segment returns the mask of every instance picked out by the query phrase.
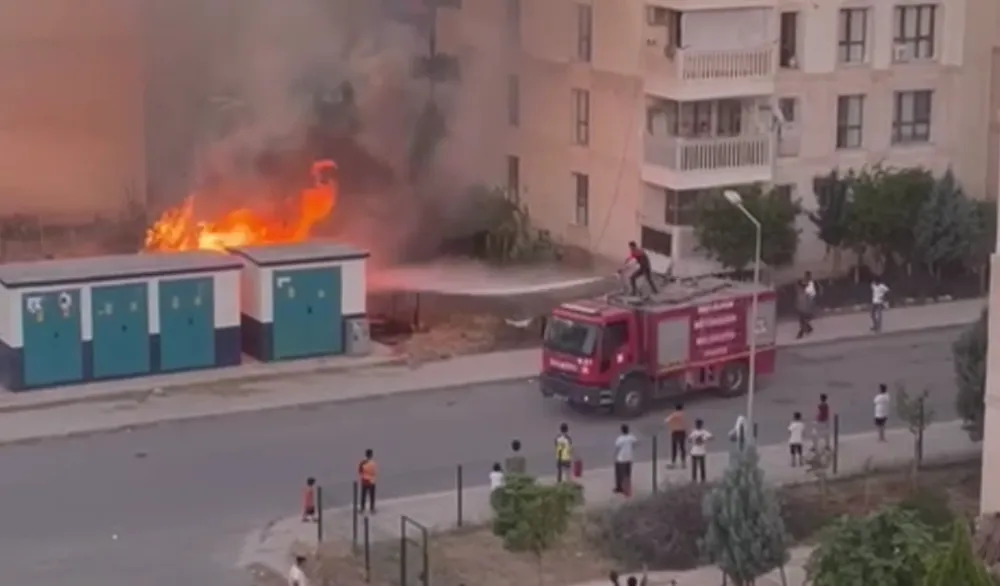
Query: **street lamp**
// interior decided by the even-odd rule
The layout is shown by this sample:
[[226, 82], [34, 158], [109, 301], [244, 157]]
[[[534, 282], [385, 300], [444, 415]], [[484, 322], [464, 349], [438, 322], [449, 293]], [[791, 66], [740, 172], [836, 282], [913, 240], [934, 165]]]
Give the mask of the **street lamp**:
[[743, 432], [749, 434], [751, 442], [755, 441], [754, 434], [754, 416], [753, 409], [755, 396], [756, 376], [757, 332], [762, 244], [762, 226], [760, 222], [744, 205], [742, 197], [737, 191], [728, 189], [723, 191], [723, 195], [727, 201], [742, 212], [745, 216], [755, 227], [755, 248], [753, 266], [753, 288], [751, 306], [750, 326], [748, 331], [750, 356], [749, 360], [748, 389], [746, 415], [746, 424], [749, 429]]

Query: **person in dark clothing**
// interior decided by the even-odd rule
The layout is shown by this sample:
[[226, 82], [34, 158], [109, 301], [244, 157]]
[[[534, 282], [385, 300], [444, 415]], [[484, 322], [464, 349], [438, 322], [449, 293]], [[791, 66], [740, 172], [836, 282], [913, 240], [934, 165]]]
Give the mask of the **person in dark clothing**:
[[644, 277], [649, 286], [652, 293], [657, 293], [657, 288], [653, 280], [650, 260], [646, 252], [639, 247], [636, 242], [632, 241], [628, 244], [630, 253], [627, 261], [634, 261], [637, 266], [629, 278], [632, 295], [638, 295], [638, 278]]

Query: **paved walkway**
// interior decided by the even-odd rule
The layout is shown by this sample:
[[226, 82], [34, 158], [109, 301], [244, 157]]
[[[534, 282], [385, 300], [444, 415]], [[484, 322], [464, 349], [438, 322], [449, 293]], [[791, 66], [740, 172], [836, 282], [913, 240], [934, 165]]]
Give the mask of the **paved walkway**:
[[[373, 397], [506, 380], [530, 378], [538, 374], [538, 349], [528, 349], [466, 356], [412, 367], [385, 353], [364, 359], [336, 358], [268, 365], [257, 364], [218, 371], [190, 373], [130, 381], [19, 393], [0, 393], [0, 444], [44, 438], [129, 428], [161, 422], [200, 418]], [[975, 321], [984, 305], [983, 299], [895, 309], [886, 314], [884, 335], [958, 326]], [[795, 340], [796, 324], [779, 323], [778, 340], [780, 347], [823, 343], [870, 336], [867, 314], [844, 314], [817, 319], [814, 334], [802, 340]]]
[[[457, 490], [405, 498], [380, 503], [378, 515], [371, 517], [371, 526], [375, 539], [398, 538], [400, 515], [406, 515], [435, 531], [446, 530], [457, 526], [460, 506], [464, 524], [486, 523], [491, 517], [488, 485], [464, 488], [460, 499]], [[873, 432], [842, 437], [839, 450], [839, 475], [857, 473], [869, 468], [897, 466], [912, 462], [914, 450], [912, 434], [905, 430], [889, 430], [886, 443], [879, 443]], [[299, 517], [287, 517], [248, 537], [239, 563], [243, 567], [256, 563], [279, 570], [287, 565], [288, 552], [296, 544], [316, 542], [316, 526], [302, 523]], [[975, 457], [981, 450], [980, 444], [972, 443], [958, 421], [930, 425], [925, 434], [925, 459], [929, 461]], [[787, 448], [784, 444], [761, 446], [761, 466], [771, 483], [788, 483], [812, 480], [804, 469], [789, 467]], [[613, 469], [606, 468], [586, 471], [582, 480], [588, 506], [600, 506], [622, 498], [612, 494]], [[349, 507], [325, 511], [325, 532], [329, 539], [350, 539], [353, 515]], [[720, 478], [727, 464], [726, 440], [718, 438], [714, 442], [721, 451], [710, 454], [707, 460], [707, 473], [710, 480]], [[637, 463], [633, 473], [636, 494], [652, 491], [654, 471], [652, 463]], [[687, 471], [661, 469], [655, 471], [659, 482], [688, 482]]]

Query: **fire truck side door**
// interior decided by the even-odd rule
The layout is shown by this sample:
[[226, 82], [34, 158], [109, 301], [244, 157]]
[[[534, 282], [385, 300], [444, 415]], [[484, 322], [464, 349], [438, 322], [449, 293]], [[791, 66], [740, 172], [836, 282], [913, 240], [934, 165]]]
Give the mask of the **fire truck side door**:
[[602, 338], [601, 351], [601, 361], [600, 366], [601, 372], [606, 372], [617, 366], [617, 357], [624, 347], [627, 347], [629, 342], [629, 328], [626, 320], [609, 322], [605, 327]]

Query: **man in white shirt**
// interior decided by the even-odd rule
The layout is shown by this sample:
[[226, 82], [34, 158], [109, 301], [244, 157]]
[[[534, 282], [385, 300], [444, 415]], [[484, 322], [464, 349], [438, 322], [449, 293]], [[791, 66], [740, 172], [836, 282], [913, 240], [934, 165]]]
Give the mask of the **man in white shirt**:
[[702, 419], [695, 420], [695, 427], [689, 436], [690, 446], [689, 454], [691, 459], [692, 467], [692, 482], [699, 482], [704, 483], [706, 480], [706, 467], [707, 445], [712, 438], [712, 434], [704, 428], [704, 423]]
[[878, 438], [880, 442], [886, 442], [885, 430], [891, 403], [891, 399], [887, 389], [887, 385], [883, 383], [879, 385], [879, 391], [874, 398], [874, 420], [878, 433]]
[[815, 311], [816, 298], [818, 292], [816, 284], [812, 277], [811, 272], [806, 271], [803, 278], [798, 283], [798, 290], [796, 293], [796, 304], [799, 320], [799, 330], [796, 337], [801, 338], [812, 333], [813, 329], [811, 324]]
[[309, 586], [309, 583], [304, 571], [306, 560], [305, 556], [296, 555], [294, 563], [289, 572], [288, 581], [288, 586]]
[[872, 303], [871, 308], [872, 332], [880, 332], [882, 328], [882, 318], [884, 310], [887, 306], [887, 302], [886, 297], [890, 290], [884, 283], [877, 274], [872, 280], [871, 285]]
[[800, 412], [794, 412], [792, 420], [788, 427], [789, 437], [788, 441], [792, 467], [803, 466], [803, 449], [805, 426], [802, 420], [802, 416]]
[[617, 438], [615, 442], [615, 483], [614, 492], [621, 494], [630, 495], [632, 486], [631, 481], [632, 465], [634, 457], [634, 447], [638, 440], [631, 432], [628, 424], [623, 424], [620, 429], [621, 433]]

